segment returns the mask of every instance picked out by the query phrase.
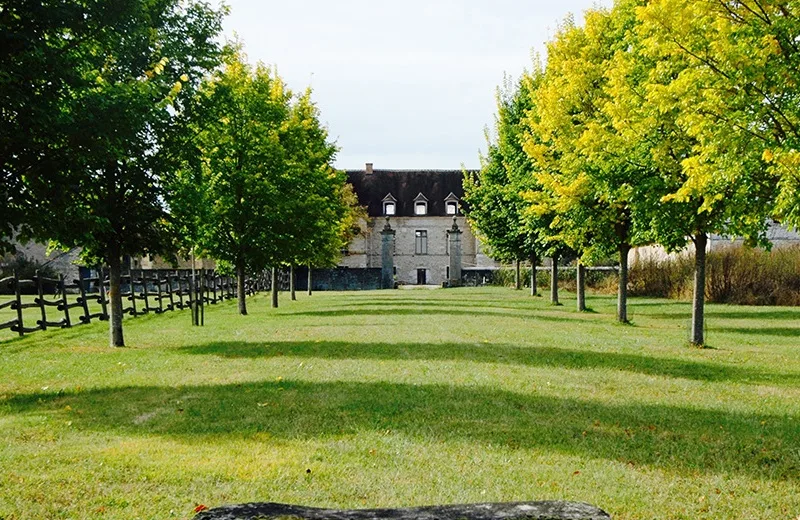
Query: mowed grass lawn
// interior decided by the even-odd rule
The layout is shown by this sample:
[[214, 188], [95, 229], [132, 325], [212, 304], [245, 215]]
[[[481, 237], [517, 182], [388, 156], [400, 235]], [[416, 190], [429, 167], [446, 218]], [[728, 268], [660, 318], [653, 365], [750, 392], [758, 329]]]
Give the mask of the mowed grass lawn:
[[249, 299], [250, 316], [238, 317], [234, 301], [207, 308], [205, 328], [192, 328], [188, 311], [125, 319], [126, 349], [108, 348], [106, 323], [39, 332], [18, 340], [7, 329], [0, 338], [0, 513], [3, 520], [58, 518], [191, 518], [193, 508], [261, 500], [345, 508], [408, 506], [447, 503], [557, 499], [586, 501], [604, 508], [616, 519], [796, 519], [800, 513], [800, 309], [707, 306], [709, 350], [687, 347], [688, 303], [640, 298], [631, 300], [632, 327], [614, 323], [614, 298], [594, 296], [587, 301], [595, 312], [578, 314], [568, 294], [562, 307], [504, 288], [469, 289], [300, 294], [296, 303], [283, 296], [279, 310], [269, 309], [266, 294]]

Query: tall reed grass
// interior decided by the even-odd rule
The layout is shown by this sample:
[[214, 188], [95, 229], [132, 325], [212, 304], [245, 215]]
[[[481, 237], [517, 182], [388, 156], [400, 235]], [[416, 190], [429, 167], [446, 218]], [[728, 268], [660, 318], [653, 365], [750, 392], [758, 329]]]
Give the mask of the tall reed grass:
[[[734, 245], [710, 251], [707, 258], [705, 295], [708, 302], [750, 305], [769, 305], [792, 306], [800, 305], [800, 245], [767, 251]], [[629, 294], [636, 296], [653, 296], [685, 299], [691, 297], [694, 268], [694, 255], [685, 253], [665, 259], [646, 259], [633, 264], [630, 274]]]

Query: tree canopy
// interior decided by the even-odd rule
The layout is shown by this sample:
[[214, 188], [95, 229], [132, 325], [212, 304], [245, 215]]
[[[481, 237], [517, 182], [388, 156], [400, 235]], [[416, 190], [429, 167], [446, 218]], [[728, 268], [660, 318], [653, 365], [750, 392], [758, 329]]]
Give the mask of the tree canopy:
[[200, 2], [107, 0], [99, 2], [17, 2], [2, 11], [3, 34], [9, 44], [3, 46], [3, 185], [9, 202], [2, 215], [2, 235], [12, 232], [54, 242], [65, 247], [80, 246], [88, 263], [106, 262], [111, 268], [111, 344], [123, 345], [119, 288], [120, 264], [123, 255], [173, 252], [173, 241], [167, 230], [161, 175], [170, 162], [167, 137], [179, 120], [177, 116], [205, 74], [219, 62], [220, 50], [218, 40], [223, 12]]
[[266, 268], [310, 262], [329, 263], [336, 259], [345, 237], [342, 227], [352, 211], [346, 192], [344, 174], [330, 167], [337, 148], [328, 140], [309, 90], [296, 97], [272, 68], [259, 64], [254, 67], [248, 64], [240, 50], [234, 50], [226, 61], [201, 87], [187, 116], [192, 128], [183, 164], [172, 178], [170, 202], [176, 219], [187, 231], [185, 235], [203, 253], [235, 269], [239, 285], [239, 311], [246, 315], [244, 279], [247, 272], [259, 272]]
[[[800, 154], [798, 139], [798, 78], [800, 25], [793, 2], [706, 0], [616, 0], [611, 9], [588, 9], [581, 25], [567, 18], [549, 43], [546, 68], [527, 74], [528, 90], [520, 89], [498, 103], [497, 140], [491, 142], [480, 173], [470, 179], [468, 192], [476, 225], [489, 245], [504, 252], [519, 243], [513, 204], [504, 199], [523, 193], [522, 215], [551, 218], [539, 236], [547, 243], [555, 240], [573, 247], [587, 264], [620, 252], [620, 320], [625, 321], [624, 301], [626, 252], [633, 246], [654, 243], [676, 252], [692, 242], [697, 253], [692, 342], [702, 345], [705, 251], [709, 234], [744, 237], [749, 244], [769, 246], [765, 232], [770, 217], [797, 227]], [[521, 145], [527, 156], [520, 162], [512, 149], [504, 148], [503, 129], [521, 128], [508, 142]], [[513, 101], [528, 100], [517, 118]]]

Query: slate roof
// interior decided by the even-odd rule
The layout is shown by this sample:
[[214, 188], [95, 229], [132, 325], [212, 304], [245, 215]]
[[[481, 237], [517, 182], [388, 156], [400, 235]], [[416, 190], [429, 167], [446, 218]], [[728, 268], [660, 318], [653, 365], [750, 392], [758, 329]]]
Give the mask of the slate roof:
[[446, 216], [445, 199], [452, 193], [460, 200], [463, 196], [462, 180], [463, 176], [462, 170], [404, 170], [374, 169], [372, 174], [367, 174], [365, 170], [346, 170], [348, 180], [353, 186], [361, 205], [366, 206], [369, 216], [378, 217], [383, 215], [383, 200], [390, 193], [397, 201], [396, 216], [409, 217], [414, 216], [414, 201], [421, 192], [428, 200], [428, 216]]

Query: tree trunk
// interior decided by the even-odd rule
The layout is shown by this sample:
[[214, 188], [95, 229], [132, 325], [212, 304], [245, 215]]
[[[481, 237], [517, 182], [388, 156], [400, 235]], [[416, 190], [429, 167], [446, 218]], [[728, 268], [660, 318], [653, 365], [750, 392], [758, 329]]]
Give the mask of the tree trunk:
[[620, 262], [618, 284], [617, 320], [621, 323], [628, 323], [627, 304], [628, 267], [628, 258], [631, 247], [627, 244], [623, 243], [619, 247]]
[[586, 310], [585, 295], [585, 266], [578, 260], [576, 268], [577, 299], [577, 312], [583, 312]]
[[246, 303], [245, 282], [245, 266], [243, 261], [240, 262], [236, 269], [237, 273], [237, 286], [238, 306], [238, 310], [240, 315], [247, 315]]
[[297, 300], [296, 296], [295, 285], [295, 274], [294, 267], [292, 264], [290, 267], [290, 277], [289, 281], [290, 285], [291, 300], [295, 301]]
[[707, 235], [703, 232], [695, 236], [693, 240], [696, 248], [694, 285], [693, 292], [691, 342], [695, 346], [704, 346], [704, 303]]
[[109, 256], [109, 289], [108, 293], [110, 313], [109, 325], [110, 341], [110, 347], [124, 347], [124, 343], [122, 322], [123, 318], [123, 309], [121, 291], [121, 254], [118, 247], [112, 247]]
[[531, 269], [531, 273], [530, 278], [531, 282], [531, 296], [538, 296], [537, 275], [537, 269], [536, 271], [538, 261], [537, 256], [535, 252], [530, 254]]
[[312, 294], [312, 267], [311, 263], [308, 264], [307, 285], [307, 293], [310, 297]]
[[551, 259], [552, 260], [551, 269], [551, 304], [555, 305], [559, 305], [558, 292], [558, 255], [553, 255]]
[[271, 292], [272, 302], [271, 304], [272, 308], [278, 308], [278, 276], [276, 267], [272, 267], [271, 272]]
[[522, 286], [521, 277], [521, 269], [520, 265], [521, 263], [519, 259], [516, 259], [515, 264], [515, 290], [521, 290]]

